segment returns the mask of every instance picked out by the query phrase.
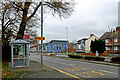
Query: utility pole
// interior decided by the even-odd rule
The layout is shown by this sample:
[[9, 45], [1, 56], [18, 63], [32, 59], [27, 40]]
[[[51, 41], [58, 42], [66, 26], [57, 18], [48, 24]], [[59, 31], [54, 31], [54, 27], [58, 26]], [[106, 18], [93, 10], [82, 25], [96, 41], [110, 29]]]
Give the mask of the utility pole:
[[[68, 40], [68, 27], [66, 27], [67, 32], [66, 30], [67, 33], [66, 34], [67, 42]], [[68, 50], [69, 46], [67, 46], [67, 52], [68, 54]], [[67, 44], [68, 45], [69, 45], [68, 41]]]
[[112, 52], [114, 58], [114, 43], [115, 33], [115, 29], [110, 29], [110, 27], [108, 27], [110, 32], [111, 37], [110, 40], [111, 38], [112, 48]]
[[67, 41], [68, 39], [68, 27], [66, 27], [67, 32], [66, 35]]
[[[41, 0], [41, 37], [43, 37], [43, 0]], [[43, 65], [43, 40], [41, 40], [41, 65]]]
[[112, 33], [113, 44], [112, 46], [113, 54], [113, 58], [114, 56], [114, 42], [115, 30], [113, 28]]

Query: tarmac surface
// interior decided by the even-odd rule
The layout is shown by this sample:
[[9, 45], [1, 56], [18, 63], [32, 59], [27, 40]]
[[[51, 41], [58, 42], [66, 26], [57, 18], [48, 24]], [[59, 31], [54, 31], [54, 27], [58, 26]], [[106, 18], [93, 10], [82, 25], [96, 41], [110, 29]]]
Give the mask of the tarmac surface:
[[[110, 80], [110, 79], [114, 80], [118, 80], [119, 74], [119, 67], [117, 66], [113, 66], [101, 64], [92, 63], [81, 61], [83, 60], [78, 61], [63, 59], [52, 57], [45, 56], [43, 57], [44, 61], [44, 64], [51, 66], [54, 68], [58, 68], [56, 69], [63, 71], [67, 73], [78, 77], [81, 78], [91, 80], [89, 79], [96, 80]], [[30, 56], [31, 59], [40, 63], [40, 55], [35, 54], [31, 54], [31, 58]]]

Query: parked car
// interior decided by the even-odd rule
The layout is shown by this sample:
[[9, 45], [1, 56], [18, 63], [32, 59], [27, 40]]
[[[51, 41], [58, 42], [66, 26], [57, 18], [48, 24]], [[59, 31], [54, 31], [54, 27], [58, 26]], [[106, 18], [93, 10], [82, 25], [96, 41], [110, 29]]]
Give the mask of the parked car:
[[85, 51], [81, 50], [76, 50], [76, 53], [85, 53]]

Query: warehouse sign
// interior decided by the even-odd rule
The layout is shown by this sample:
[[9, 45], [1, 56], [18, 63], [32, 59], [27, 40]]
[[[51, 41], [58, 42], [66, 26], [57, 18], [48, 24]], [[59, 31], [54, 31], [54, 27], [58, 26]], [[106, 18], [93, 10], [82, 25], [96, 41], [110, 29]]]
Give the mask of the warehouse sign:
[[35, 37], [35, 40], [45, 40], [45, 37]]

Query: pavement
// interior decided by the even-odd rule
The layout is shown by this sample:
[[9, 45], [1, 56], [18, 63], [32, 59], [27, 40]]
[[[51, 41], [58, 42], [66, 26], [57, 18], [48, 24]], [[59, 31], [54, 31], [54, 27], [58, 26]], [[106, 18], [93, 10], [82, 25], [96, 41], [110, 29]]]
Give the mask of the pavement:
[[[53, 79], [58, 80], [65, 80], [63, 79], [67, 80], [65, 79], [70, 80], [78, 80], [76, 77], [76, 79], [59, 71], [56, 70], [47, 65], [41, 65], [39, 62], [31, 60], [30, 62], [30, 66], [27, 68], [16, 68], [11, 70], [14, 71], [21, 71], [22, 72], [19, 77], [16, 77], [16, 79], [17, 80], [17, 78], [22, 79], [28, 79], [41, 80], [39, 79], [44, 80], [50, 80], [48, 79], [53, 80], [55, 80]], [[81, 80], [80, 78], [79, 80]]]

